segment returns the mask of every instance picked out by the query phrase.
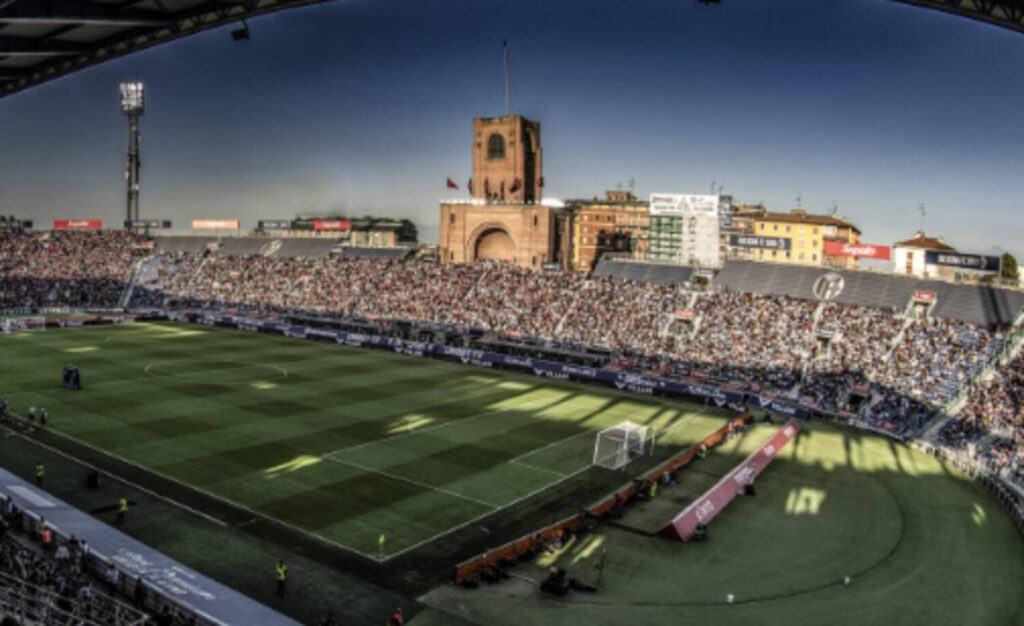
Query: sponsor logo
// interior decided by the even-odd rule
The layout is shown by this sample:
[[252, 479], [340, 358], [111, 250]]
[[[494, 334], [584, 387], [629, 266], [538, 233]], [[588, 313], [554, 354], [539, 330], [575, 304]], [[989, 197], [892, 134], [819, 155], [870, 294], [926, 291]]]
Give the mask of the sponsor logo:
[[535, 375], [549, 378], [559, 380], [567, 380], [571, 377], [568, 373], [534, 368], [533, 371]]
[[345, 219], [340, 219], [336, 220], [316, 220], [314, 223], [314, 230], [335, 231], [345, 231], [350, 230], [351, 225], [349, 220]]
[[210, 229], [231, 230], [237, 230], [240, 224], [238, 220], [192, 220], [192, 228], [196, 230]]
[[834, 272], [829, 272], [819, 277], [815, 282], [812, 289], [814, 294], [819, 300], [830, 301], [839, 296], [842, 292], [845, 286], [845, 280], [841, 275]]
[[53, 228], [59, 230], [97, 230], [102, 228], [102, 220], [64, 219], [61, 220], [54, 220]]
[[526, 358], [522, 358], [510, 356], [506, 356], [504, 359], [504, 363], [507, 365], [520, 367], [530, 369], [528, 368], [533, 368], [533, 360]]
[[697, 519], [702, 522], [715, 514], [716, 508], [714, 504], [710, 499], [702, 501], [695, 511]]
[[824, 253], [833, 256], [844, 256], [860, 258], [868, 258], [878, 260], [889, 260], [891, 257], [891, 248], [886, 246], [862, 243], [855, 243], [826, 241], [824, 244]]
[[570, 365], [562, 365], [562, 371], [571, 375], [576, 376], [590, 378], [597, 378], [597, 370], [593, 368]]
[[733, 479], [738, 485], [742, 486], [750, 483], [756, 474], [755, 468], [748, 465], [743, 467], [734, 475]]

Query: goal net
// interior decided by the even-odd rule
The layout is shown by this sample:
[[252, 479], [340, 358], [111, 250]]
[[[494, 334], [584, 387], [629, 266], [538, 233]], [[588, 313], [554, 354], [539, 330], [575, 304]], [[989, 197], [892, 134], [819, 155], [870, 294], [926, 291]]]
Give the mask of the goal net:
[[644, 454], [652, 443], [649, 427], [627, 421], [601, 431], [596, 436], [593, 460], [593, 464], [610, 469], [619, 469], [627, 465], [635, 458]]
[[4, 333], [29, 332], [34, 332], [45, 331], [46, 325], [46, 318], [42, 316], [38, 317], [25, 317], [7, 318], [0, 320], [0, 332]]

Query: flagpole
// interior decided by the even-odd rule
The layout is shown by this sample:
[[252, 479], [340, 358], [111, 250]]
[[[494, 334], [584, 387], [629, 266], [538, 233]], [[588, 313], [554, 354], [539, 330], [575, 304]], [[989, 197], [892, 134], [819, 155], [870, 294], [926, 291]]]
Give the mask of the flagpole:
[[504, 96], [505, 114], [507, 117], [510, 113], [509, 102], [509, 55], [508, 51], [507, 40], [503, 41], [503, 58], [504, 80]]

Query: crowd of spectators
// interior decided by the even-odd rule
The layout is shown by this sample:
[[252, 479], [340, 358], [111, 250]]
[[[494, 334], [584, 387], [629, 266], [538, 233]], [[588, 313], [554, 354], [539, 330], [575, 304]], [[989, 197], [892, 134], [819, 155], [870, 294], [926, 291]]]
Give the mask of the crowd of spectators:
[[617, 356], [616, 366], [681, 377], [691, 377], [795, 396], [824, 411], [853, 414], [891, 432], [903, 433], [922, 424], [933, 411], [946, 403], [1000, 347], [1001, 334], [966, 322], [925, 318], [908, 320], [890, 310], [717, 290], [695, 293], [679, 286], [590, 277], [560, 272], [537, 272], [501, 264], [446, 265], [378, 259], [300, 259], [206, 255], [161, 256], [148, 281], [136, 290], [137, 304], [206, 307], [245, 307], [268, 311], [302, 311], [373, 320], [399, 320], [497, 333], [506, 337], [529, 337], [568, 348], [601, 348]]
[[1024, 488], [1024, 351], [1003, 367], [994, 371], [990, 379], [973, 385], [966, 404], [955, 419], [945, 425], [940, 435], [946, 445], [964, 451], [994, 471], [1002, 474]]
[[[251, 308], [264, 312], [299, 312], [376, 321], [402, 320], [460, 330], [474, 329], [510, 338], [529, 337], [564, 349], [600, 348], [614, 355], [616, 366], [669, 376], [688, 377], [789, 396], [826, 412], [854, 416], [895, 433], [907, 433], [957, 394], [1002, 347], [1002, 333], [970, 323], [923, 317], [907, 319], [891, 310], [724, 291], [693, 292], [679, 286], [591, 277], [559, 272], [537, 272], [497, 263], [457, 265], [360, 258], [275, 258], [258, 255], [238, 257], [210, 252], [153, 256], [134, 293], [135, 306]], [[114, 231], [88, 232], [54, 231], [41, 233], [0, 233], [0, 308], [65, 306], [78, 307], [114, 307], [123, 295], [140, 242], [132, 235]], [[999, 410], [1018, 411], [1018, 405], [994, 398], [1013, 398], [1020, 381], [1013, 379], [972, 401], [969, 417], [949, 427], [949, 440], [957, 445], [989, 430], [989, 422], [1006, 423]], [[1019, 426], [994, 447], [996, 462], [1019, 468], [1019, 454], [997, 452], [1020, 448]]]
[[40, 623], [100, 623], [121, 624], [140, 623], [143, 616], [140, 612], [96, 589], [86, 566], [88, 547], [85, 542], [72, 536], [65, 540], [58, 537], [44, 521], [29, 520], [10, 498], [0, 497], [0, 586], [7, 592], [0, 597], [0, 604], [18, 596], [21, 608], [37, 618]]
[[52, 231], [28, 233], [12, 230], [0, 231], [0, 309], [57, 307], [106, 308], [117, 306], [129, 280], [132, 261], [138, 242], [134, 235], [121, 231]]

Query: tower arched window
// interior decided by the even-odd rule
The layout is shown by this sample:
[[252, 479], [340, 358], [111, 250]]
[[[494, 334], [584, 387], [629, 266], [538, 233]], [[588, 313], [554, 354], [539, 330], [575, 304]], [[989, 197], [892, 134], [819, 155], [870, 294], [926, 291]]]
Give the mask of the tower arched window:
[[498, 133], [493, 133], [489, 136], [488, 143], [488, 159], [503, 159], [505, 156], [505, 142], [503, 137]]

